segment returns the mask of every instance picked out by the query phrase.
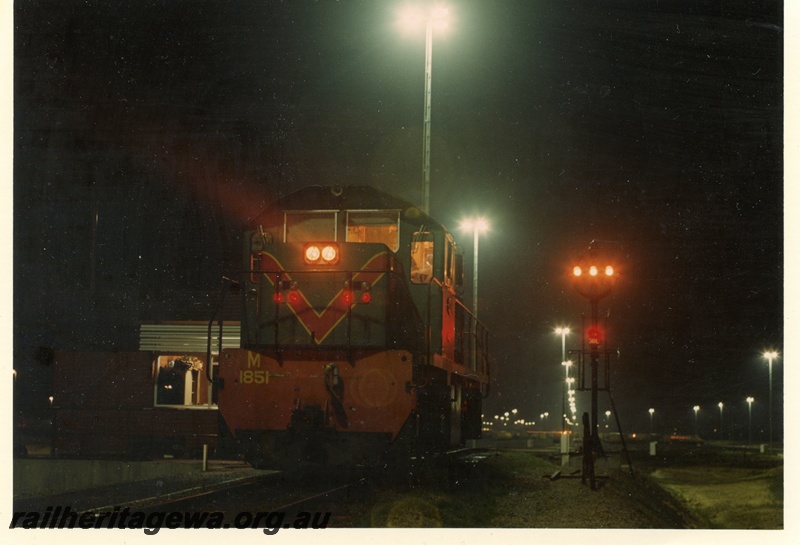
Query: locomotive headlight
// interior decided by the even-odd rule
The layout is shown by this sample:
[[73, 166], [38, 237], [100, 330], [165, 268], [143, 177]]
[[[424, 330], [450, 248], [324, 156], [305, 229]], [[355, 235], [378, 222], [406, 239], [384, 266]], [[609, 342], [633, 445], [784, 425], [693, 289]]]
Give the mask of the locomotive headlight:
[[320, 259], [321, 253], [319, 246], [311, 244], [305, 248], [304, 256], [307, 263], [316, 263]]
[[338, 252], [336, 247], [332, 245], [327, 245], [322, 248], [321, 255], [322, 259], [327, 263], [331, 263], [337, 260], [338, 256]]
[[305, 246], [303, 255], [305, 263], [316, 265], [332, 265], [338, 262], [339, 258], [339, 247], [334, 243], [310, 243]]
[[593, 265], [589, 267], [589, 274], [592, 276], [597, 276], [598, 272], [597, 266]]

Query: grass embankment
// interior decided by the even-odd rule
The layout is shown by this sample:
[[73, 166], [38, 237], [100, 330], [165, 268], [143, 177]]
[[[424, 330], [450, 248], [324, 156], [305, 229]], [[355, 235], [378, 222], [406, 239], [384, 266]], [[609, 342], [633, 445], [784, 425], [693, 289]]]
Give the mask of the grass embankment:
[[661, 468], [652, 473], [651, 477], [678, 499], [702, 521], [704, 527], [716, 529], [783, 529], [783, 467], [763, 469], [705, 466]]

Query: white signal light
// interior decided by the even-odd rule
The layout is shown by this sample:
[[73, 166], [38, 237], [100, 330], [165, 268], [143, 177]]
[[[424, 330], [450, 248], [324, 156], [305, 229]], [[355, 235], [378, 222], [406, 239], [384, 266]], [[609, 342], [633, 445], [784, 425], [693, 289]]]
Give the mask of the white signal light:
[[319, 260], [321, 253], [319, 246], [311, 245], [306, 248], [305, 253], [305, 260], [310, 263], [313, 263]]
[[582, 270], [580, 266], [575, 266], [573, 269], [573, 275], [577, 277], [582, 275]]
[[324, 261], [329, 263], [334, 261], [337, 259], [338, 255], [337, 249], [331, 245], [326, 245], [321, 252], [321, 256]]
[[596, 266], [592, 265], [589, 270], [589, 274], [592, 276], [596, 276], [598, 274], [598, 270]]
[[613, 276], [614, 272], [614, 271], [613, 267], [609, 265], [610, 266], [606, 266], [605, 271], [606, 276]]

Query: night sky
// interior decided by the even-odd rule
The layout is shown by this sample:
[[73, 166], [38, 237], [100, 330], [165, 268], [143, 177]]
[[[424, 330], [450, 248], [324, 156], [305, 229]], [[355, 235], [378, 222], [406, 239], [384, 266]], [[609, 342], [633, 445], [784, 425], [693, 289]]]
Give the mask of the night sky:
[[[719, 421], [717, 402], [725, 402], [730, 433], [746, 436], [746, 396], [754, 395], [753, 424], [766, 427], [768, 379], [764, 349], [783, 350], [784, 278], [783, 97], [784, 28], [781, 2], [769, 0], [555, 0], [486, 2], [450, 0], [452, 27], [433, 44], [431, 215], [453, 230], [472, 269], [472, 238], [457, 231], [461, 218], [481, 213], [493, 226], [480, 240], [480, 316], [490, 329], [498, 372], [486, 413], [518, 409], [527, 419], [561, 411], [561, 342], [552, 329], [563, 324], [578, 330], [589, 305], [568, 283], [569, 264], [595, 240], [618, 260], [621, 279], [612, 295], [600, 303], [611, 347], [620, 349], [612, 371], [612, 391], [624, 429], [644, 430], [653, 406], [660, 431], [693, 432], [693, 405], [701, 405], [701, 426], [710, 434]], [[371, 185], [415, 203], [421, 203], [424, 31], [403, 32], [397, 24], [400, 1], [23, 1], [14, 6], [14, 367], [31, 378], [22, 401], [36, 409], [48, 396], [49, 349], [134, 350], [139, 319], [208, 319], [221, 276], [237, 273], [241, 228], [269, 201], [308, 185]], [[783, 358], [774, 363], [777, 414], [782, 411]], [[579, 410], [588, 410], [588, 394], [579, 394]], [[570, 335], [567, 348], [580, 348], [579, 335]], [[611, 407], [601, 394], [600, 412]]]

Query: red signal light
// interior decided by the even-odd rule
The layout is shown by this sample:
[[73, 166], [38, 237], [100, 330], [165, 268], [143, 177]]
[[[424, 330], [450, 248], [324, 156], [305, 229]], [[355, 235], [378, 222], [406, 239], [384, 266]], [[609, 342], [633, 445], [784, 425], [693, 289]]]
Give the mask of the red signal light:
[[602, 343], [603, 339], [603, 334], [602, 330], [598, 327], [592, 326], [587, 331], [587, 337], [589, 345], [594, 346], [598, 346]]
[[344, 290], [342, 297], [344, 302], [349, 305], [353, 303], [354, 297], [353, 292], [350, 290]]
[[369, 303], [371, 300], [371, 294], [368, 292], [364, 292], [363, 294], [362, 292], [361, 299], [362, 303]]

